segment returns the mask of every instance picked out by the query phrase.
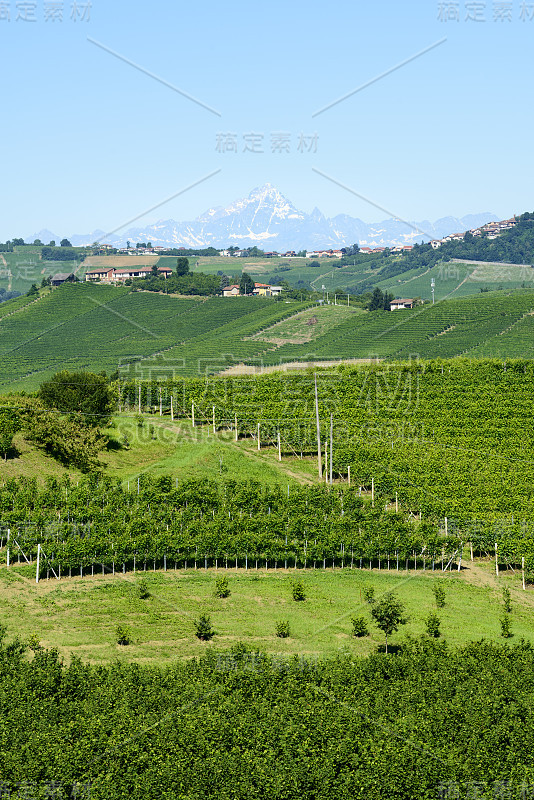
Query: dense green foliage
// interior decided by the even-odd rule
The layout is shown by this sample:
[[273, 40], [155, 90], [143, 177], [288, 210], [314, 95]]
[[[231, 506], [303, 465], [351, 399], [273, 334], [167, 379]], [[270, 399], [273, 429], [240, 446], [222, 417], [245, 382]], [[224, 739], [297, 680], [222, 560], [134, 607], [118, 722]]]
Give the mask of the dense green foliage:
[[48, 246], [43, 246], [41, 252], [42, 259], [48, 261], [75, 261], [81, 258], [83, 259], [83, 255], [85, 252], [85, 248], [73, 248], [69, 246], [52, 247]]
[[96, 425], [86, 423], [86, 418], [77, 412], [65, 416], [55, 411], [36, 405], [24, 413], [24, 431], [26, 438], [45, 450], [50, 455], [66, 466], [77, 468], [83, 472], [92, 472], [101, 468], [97, 455], [103, 450], [106, 444], [106, 440], [100, 433]]
[[180, 272], [179, 274], [166, 278], [160, 274], [152, 274], [145, 278], [134, 279], [131, 284], [137, 288], [147, 291], [173, 294], [207, 296], [213, 296], [221, 293], [221, 282], [218, 276], [204, 274], [200, 272], [191, 273], [189, 272]]
[[8, 406], [0, 407], [0, 455], [5, 457], [12, 447], [13, 443], [13, 438], [22, 426], [22, 422], [20, 414], [16, 408]]
[[[76, 659], [64, 666], [55, 652], [37, 648], [28, 660], [19, 646], [3, 644], [0, 654], [0, 695], [4, 735], [2, 777], [5, 787], [13, 790], [19, 782], [41, 787], [56, 781], [59, 799], [71, 796], [72, 788], [91, 784], [91, 800], [151, 800], [162, 797], [196, 800], [248, 800], [278, 797], [282, 800], [333, 800], [360, 797], [372, 800], [412, 800], [438, 798], [449, 786], [453, 797], [520, 797], [534, 782], [534, 714], [531, 699], [534, 688], [534, 650], [524, 641], [514, 646], [478, 642], [452, 652], [442, 642], [410, 641], [395, 655], [376, 654], [367, 658], [312, 662], [275, 658], [239, 646], [226, 654], [207, 654], [195, 660], [159, 668], [117, 662], [109, 666], [90, 667]], [[10, 797], [23, 798], [23, 787]]]
[[98, 375], [87, 371], [73, 372], [62, 370], [41, 385], [38, 394], [39, 399], [46, 408], [69, 413], [73, 412], [81, 414], [86, 424], [97, 426], [106, 424], [115, 408], [116, 400], [115, 393], [105, 375]]

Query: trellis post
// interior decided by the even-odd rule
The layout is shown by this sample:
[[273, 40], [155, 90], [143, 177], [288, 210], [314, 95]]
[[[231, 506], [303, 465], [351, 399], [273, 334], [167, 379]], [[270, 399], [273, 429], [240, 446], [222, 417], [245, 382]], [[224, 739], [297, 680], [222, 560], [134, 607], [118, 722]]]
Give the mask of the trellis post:
[[38, 543], [37, 550], [37, 555], [36, 576], [36, 584], [40, 583], [39, 582], [40, 572], [40, 559], [41, 547], [40, 543]]
[[318, 467], [318, 473], [319, 479], [322, 479], [322, 454], [321, 449], [320, 426], [319, 414], [318, 397], [317, 380], [317, 376], [318, 375], [314, 374], [315, 390], [315, 406], [316, 416], [317, 438]]
[[331, 412], [330, 417], [330, 457], [329, 482], [331, 486], [333, 482], [333, 415]]

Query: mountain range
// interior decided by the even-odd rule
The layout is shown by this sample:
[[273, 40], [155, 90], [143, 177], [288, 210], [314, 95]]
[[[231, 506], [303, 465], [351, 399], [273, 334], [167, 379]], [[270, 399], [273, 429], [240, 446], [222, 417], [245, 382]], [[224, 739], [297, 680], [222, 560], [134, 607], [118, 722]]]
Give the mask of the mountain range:
[[[177, 222], [171, 219], [159, 221], [145, 227], [130, 228], [126, 232], [109, 235], [101, 229], [85, 235], [74, 234], [67, 237], [74, 246], [89, 245], [96, 241], [111, 244], [117, 247], [125, 246], [127, 242], [151, 242], [153, 246], [196, 248], [214, 247], [223, 248], [233, 245], [242, 248], [256, 246], [267, 251], [306, 250], [339, 248], [357, 243], [368, 247], [391, 246], [439, 239], [452, 233], [465, 231], [499, 219], [492, 213], [471, 214], [460, 218], [451, 216], [442, 218], [432, 223], [428, 220], [416, 221], [404, 221], [392, 218], [375, 223], [366, 223], [359, 219], [343, 214], [327, 219], [317, 207], [309, 214], [298, 209], [270, 183], [253, 190], [246, 198], [239, 199], [225, 208], [211, 208], [193, 221]], [[54, 239], [58, 244], [62, 237], [45, 229], [25, 239], [31, 243], [37, 238], [46, 243]]]

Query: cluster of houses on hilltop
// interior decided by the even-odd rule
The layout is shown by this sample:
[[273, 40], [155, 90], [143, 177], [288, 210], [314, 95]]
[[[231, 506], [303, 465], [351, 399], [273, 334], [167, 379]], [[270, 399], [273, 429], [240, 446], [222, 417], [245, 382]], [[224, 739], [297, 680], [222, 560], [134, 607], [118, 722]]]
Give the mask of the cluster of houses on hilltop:
[[[502, 233], [513, 228], [517, 223], [517, 219], [515, 216], [506, 220], [495, 222], [490, 222], [478, 228], [468, 231], [475, 237], [479, 237], [485, 234], [487, 239], [495, 239]], [[463, 240], [466, 232], [462, 233], [455, 233], [445, 237], [440, 240], [433, 240], [429, 243], [435, 249], [439, 248], [442, 244], [453, 241], [459, 241]]]

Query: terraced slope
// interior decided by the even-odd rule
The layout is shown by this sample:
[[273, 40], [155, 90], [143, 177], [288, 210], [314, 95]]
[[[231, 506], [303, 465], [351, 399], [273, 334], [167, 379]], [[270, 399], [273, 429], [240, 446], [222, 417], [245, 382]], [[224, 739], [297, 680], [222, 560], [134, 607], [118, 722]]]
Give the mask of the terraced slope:
[[307, 327], [308, 341], [298, 336], [273, 337], [273, 325], [308, 308], [311, 304], [276, 302], [268, 298], [211, 298], [203, 300], [173, 297], [104, 286], [67, 284], [36, 299], [24, 297], [0, 306], [0, 387], [4, 389], [32, 389], [59, 368], [102, 370], [112, 373], [118, 369], [143, 380], [155, 369], [161, 375], [188, 376], [217, 372], [236, 364], [271, 365], [300, 360], [441, 358], [460, 356], [534, 357], [534, 291], [495, 292], [449, 300], [403, 312], [352, 313], [348, 308], [329, 307], [317, 313], [328, 315], [328, 326]]
[[244, 339], [305, 306], [298, 304], [287, 305], [260, 298], [236, 298], [229, 301], [222, 298], [204, 300], [170, 297], [158, 294], [135, 292], [122, 288], [81, 284], [65, 285], [30, 302], [25, 298], [3, 304], [0, 310], [0, 386], [4, 389], [33, 389], [46, 377], [61, 368], [103, 370], [111, 373], [129, 362], [150, 358], [149, 366], [160, 363], [178, 370], [180, 374], [198, 374], [199, 359], [216, 364], [221, 353], [237, 353], [237, 357], [252, 356], [266, 346], [262, 343], [240, 343]]

